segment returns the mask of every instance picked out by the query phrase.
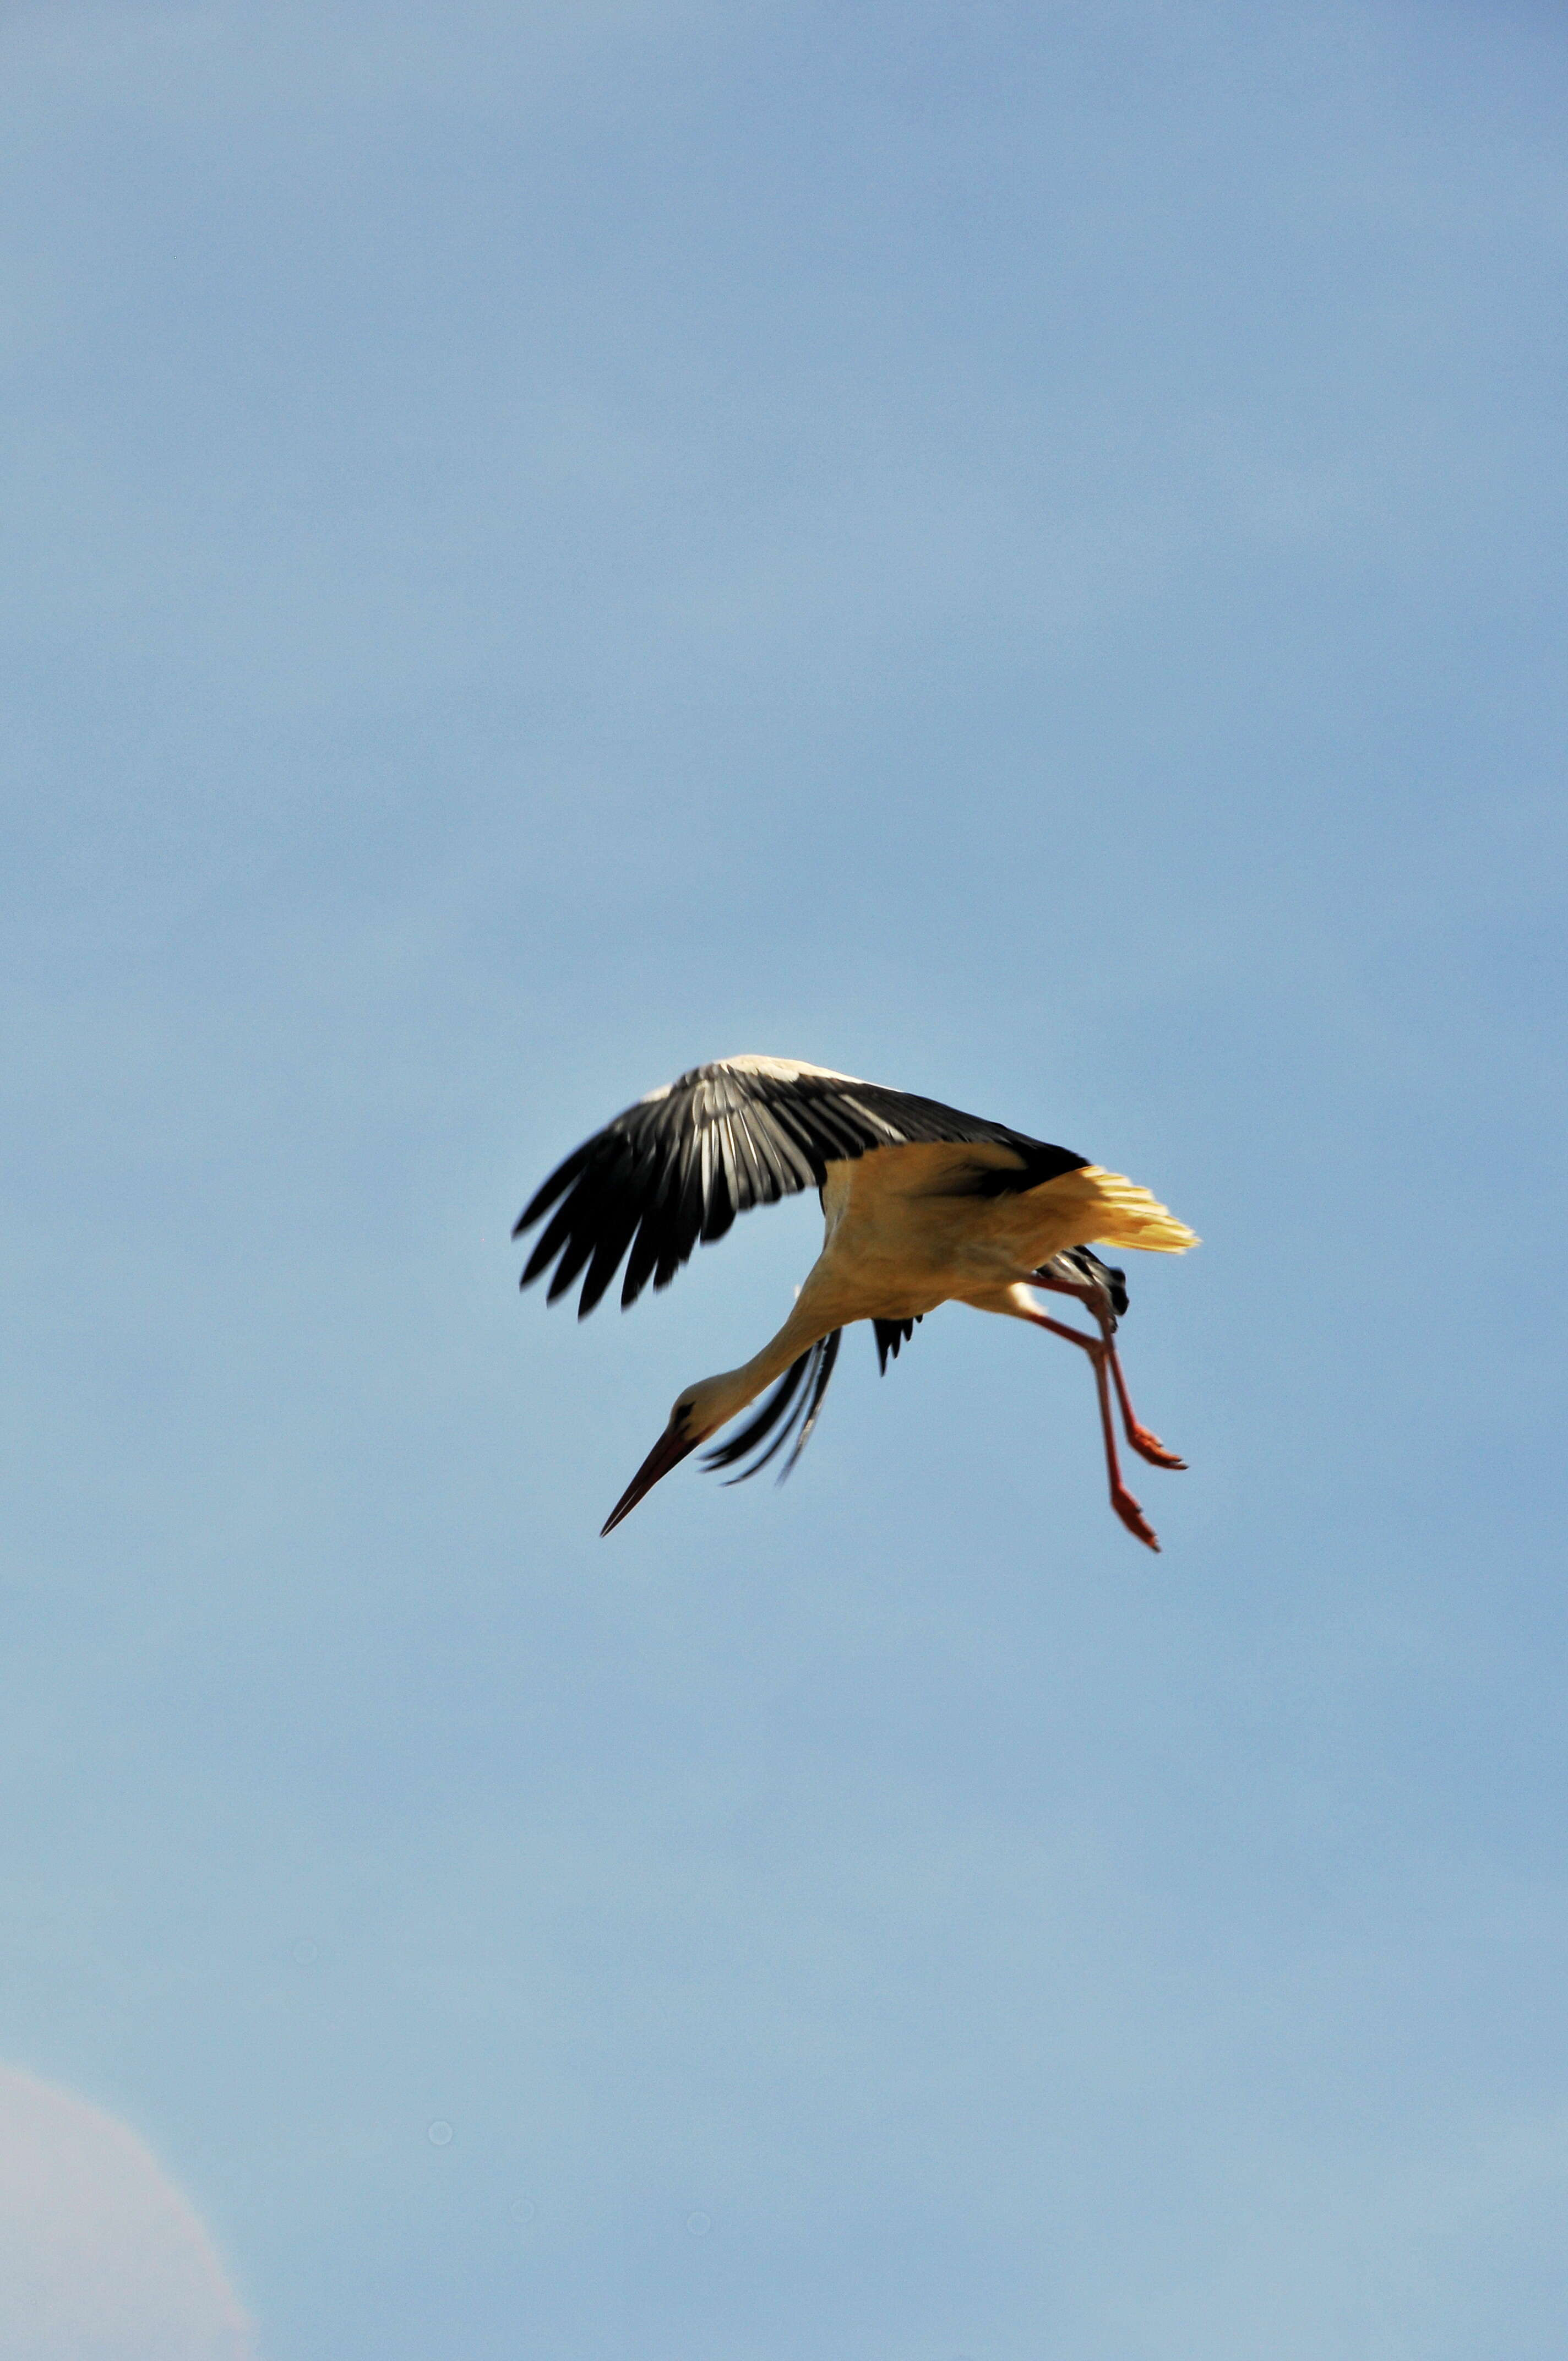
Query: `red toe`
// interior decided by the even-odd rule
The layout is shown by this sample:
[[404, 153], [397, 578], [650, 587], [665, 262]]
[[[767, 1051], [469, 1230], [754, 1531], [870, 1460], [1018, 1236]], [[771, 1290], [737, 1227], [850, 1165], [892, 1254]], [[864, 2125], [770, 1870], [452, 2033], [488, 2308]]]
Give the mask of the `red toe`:
[[1140, 1427], [1130, 1431], [1128, 1437], [1131, 1446], [1149, 1463], [1172, 1470], [1185, 1470], [1187, 1463], [1162, 1443], [1152, 1432]]
[[1161, 1548], [1157, 1537], [1145, 1517], [1140, 1505], [1133, 1495], [1124, 1491], [1113, 1495], [1112, 1504], [1116, 1514], [1133, 1534], [1157, 1554]]

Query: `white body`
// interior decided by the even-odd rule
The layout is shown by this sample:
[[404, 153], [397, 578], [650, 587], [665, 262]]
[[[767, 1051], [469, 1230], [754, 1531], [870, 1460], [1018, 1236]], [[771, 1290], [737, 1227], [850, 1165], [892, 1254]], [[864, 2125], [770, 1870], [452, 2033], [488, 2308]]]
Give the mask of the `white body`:
[[828, 1165], [824, 1191], [825, 1242], [784, 1324], [751, 1361], [687, 1389], [675, 1407], [687, 1412], [688, 1431], [708, 1435], [737, 1414], [818, 1339], [856, 1321], [919, 1317], [953, 1300], [990, 1312], [1035, 1316], [1026, 1285], [1032, 1273], [1069, 1246], [1104, 1242], [1175, 1252], [1194, 1242], [1193, 1235], [1139, 1185], [1097, 1167], [1084, 1166], [1028, 1190], [985, 1197], [972, 1192], [977, 1168], [1016, 1169], [1018, 1159], [1005, 1148], [971, 1144], [902, 1145]]

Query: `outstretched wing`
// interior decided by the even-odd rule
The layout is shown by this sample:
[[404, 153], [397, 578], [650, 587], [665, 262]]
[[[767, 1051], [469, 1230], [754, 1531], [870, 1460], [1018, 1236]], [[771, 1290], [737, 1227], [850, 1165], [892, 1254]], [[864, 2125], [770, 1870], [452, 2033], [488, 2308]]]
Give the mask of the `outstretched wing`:
[[740, 1212], [824, 1183], [829, 1162], [855, 1159], [874, 1149], [919, 1142], [986, 1143], [1015, 1150], [1018, 1170], [981, 1176], [983, 1191], [1037, 1183], [1082, 1166], [1084, 1159], [936, 1102], [795, 1061], [750, 1056], [703, 1065], [640, 1100], [566, 1159], [543, 1185], [520, 1217], [514, 1236], [551, 1214], [521, 1275], [525, 1288], [555, 1264], [547, 1296], [554, 1301], [587, 1269], [579, 1301], [579, 1318], [598, 1303], [624, 1257], [628, 1257], [620, 1301], [628, 1308], [652, 1279], [656, 1289], [666, 1286], [699, 1243], [722, 1237]]

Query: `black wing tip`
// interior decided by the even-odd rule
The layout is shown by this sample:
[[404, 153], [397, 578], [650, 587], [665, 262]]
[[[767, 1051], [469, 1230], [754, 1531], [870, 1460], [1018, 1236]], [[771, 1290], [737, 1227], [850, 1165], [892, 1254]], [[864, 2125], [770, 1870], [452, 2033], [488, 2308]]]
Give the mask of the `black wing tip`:
[[885, 1375], [889, 1362], [898, 1356], [903, 1344], [912, 1338], [914, 1328], [923, 1315], [914, 1315], [901, 1320], [874, 1319], [872, 1323], [879, 1360], [879, 1374]]
[[540, 1186], [518, 1217], [511, 1233], [514, 1240], [534, 1224], [565, 1191], [588, 1162], [590, 1153], [598, 1144], [597, 1138], [581, 1145], [558, 1165]]
[[749, 1466], [726, 1477], [727, 1486], [748, 1480], [762, 1471], [793, 1439], [793, 1446], [776, 1481], [782, 1484], [795, 1467], [817, 1422], [839, 1348], [842, 1332], [835, 1330], [815, 1343], [793, 1363], [764, 1399], [758, 1413], [729, 1442], [706, 1454], [703, 1465], [711, 1471], [734, 1466], [777, 1427], [778, 1431]]
[[782, 1484], [793, 1471], [815, 1429], [840, 1347], [842, 1331], [832, 1331], [813, 1347], [816, 1366], [803, 1417], [797, 1428], [794, 1445], [777, 1478], [777, 1484]]
[[[754, 1445], [762, 1442], [788, 1411], [810, 1361], [813, 1346], [796, 1359], [765, 1396], [755, 1416], [732, 1438], [705, 1454], [702, 1465], [712, 1472], [736, 1465]], [[734, 1483], [756, 1473], [772, 1455], [772, 1449], [752, 1466], [728, 1480]]]

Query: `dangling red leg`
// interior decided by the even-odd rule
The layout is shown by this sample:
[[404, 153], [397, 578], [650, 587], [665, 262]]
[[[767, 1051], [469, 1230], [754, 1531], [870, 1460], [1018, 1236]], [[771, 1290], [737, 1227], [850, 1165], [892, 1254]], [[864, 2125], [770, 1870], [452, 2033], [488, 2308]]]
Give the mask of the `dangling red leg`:
[[1173, 1470], [1184, 1470], [1187, 1463], [1163, 1444], [1158, 1437], [1140, 1423], [1133, 1409], [1116, 1346], [1107, 1334], [1104, 1339], [1111, 1373], [1114, 1382], [1127, 1441], [1130, 1446], [1150, 1463]]
[[1125, 1485], [1120, 1468], [1106, 1374], [1106, 1360], [1113, 1357], [1113, 1349], [1105, 1339], [1090, 1337], [1041, 1313], [1027, 1314], [1035, 1323], [1086, 1351], [1094, 1368], [1113, 1510], [1130, 1531], [1157, 1554], [1160, 1545], [1139, 1504]]
[[1028, 1286], [1070, 1295], [1083, 1303], [1100, 1325], [1129, 1446], [1151, 1463], [1168, 1469], [1184, 1470], [1188, 1465], [1139, 1421], [1134, 1409], [1109, 1323], [1100, 1311], [1090, 1290], [1036, 1272], [1029, 1278]]

